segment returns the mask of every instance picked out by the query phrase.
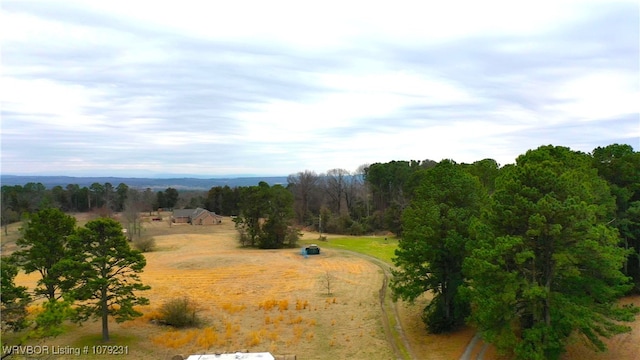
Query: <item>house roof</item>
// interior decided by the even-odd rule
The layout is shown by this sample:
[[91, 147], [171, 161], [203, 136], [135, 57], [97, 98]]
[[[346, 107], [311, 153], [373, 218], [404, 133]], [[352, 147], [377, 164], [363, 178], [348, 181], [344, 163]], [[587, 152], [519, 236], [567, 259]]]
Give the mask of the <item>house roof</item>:
[[239, 353], [214, 354], [196, 355], [190, 355], [186, 360], [233, 360], [237, 359], [248, 360], [272, 360], [276, 358], [272, 354], [268, 352], [254, 353]]
[[193, 219], [198, 217], [202, 215], [203, 214], [207, 213], [215, 217], [221, 217], [221, 216], [202, 208], [197, 207], [199, 208], [193, 209], [182, 209], [174, 210], [172, 214], [174, 218], [183, 217], [187, 217]]
[[196, 208], [198, 209], [195, 209], [192, 215], [192, 218], [196, 218], [203, 214], [209, 213], [209, 211], [205, 209], [200, 208]]
[[173, 217], [191, 217], [195, 210], [193, 209], [179, 209], [173, 211]]

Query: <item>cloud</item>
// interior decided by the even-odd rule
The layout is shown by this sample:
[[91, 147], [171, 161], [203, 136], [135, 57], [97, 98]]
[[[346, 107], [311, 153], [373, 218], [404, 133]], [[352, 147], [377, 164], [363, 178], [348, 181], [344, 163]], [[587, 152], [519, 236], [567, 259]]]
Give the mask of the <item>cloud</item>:
[[6, 1], [0, 18], [3, 33], [2, 82], [2, 173], [76, 175], [145, 175], [174, 173], [215, 176], [241, 174], [284, 175], [307, 169], [322, 172], [332, 168], [356, 169], [360, 164], [405, 159], [450, 159], [469, 162], [489, 157], [505, 165], [530, 148], [551, 143], [584, 151], [622, 141], [638, 148], [639, 40], [638, 5], [634, 2], [569, 1], [561, 2], [454, 1], [436, 5], [409, 1], [387, 4], [326, 2], [315, 4], [285, 1], [214, 4], [186, 1], [180, 3], [55, 1], [51, 2]]

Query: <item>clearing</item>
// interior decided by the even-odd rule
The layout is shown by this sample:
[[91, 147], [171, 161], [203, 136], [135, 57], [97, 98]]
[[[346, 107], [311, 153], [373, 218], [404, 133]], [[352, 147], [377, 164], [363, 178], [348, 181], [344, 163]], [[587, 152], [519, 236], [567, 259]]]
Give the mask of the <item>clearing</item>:
[[[417, 359], [459, 359], [474, 335], [475, 330], [469, 327], [450, 335], [433, 335], [427, 333], [420, 318], [422, 309], [430, 299], [426, 295], [411, 305], [401, 302], [386, 307], [386, 313], [381, 310], [381, 287], [387, 275], [384, 264], [368, 257], [349, 252], [354, 250], [375, 256], [389, 264], [389, 247], [396, 246], [393, 239], [371, 237], [363, 251], [362, 244], [352, 244], [356, 239], [341, 240], [349, 237], [329, 236], [328, 243], [317, 241], [318, 234], [305, 233], [302, 243], [317, 242], [322, 249], [321, 254], [303, 258], [299, 249], [259, 250], [238, 248], [233, 222], [226, 217], [222, 225], [212, 226], [170, 225], [166, 222], [146, 222], [144, 235], [155, 237], [157, 250], [146, 254], [147, 266], [141, 276], [142, 282], [153, 288], [140, 294], [150, 299], [151, 304], [140, 309], [145, 316], [119, 325], [110, 321], [111, 344], [128, 346], [128, 355], [107, 357], [111, 359], [169, 359], [174, 355], [244, 351], [268, 351], [274, 354], [295, 354], [300, 359], [397, 359], [388, 337], [397, 343], [408, 344], [405, 354], [411, 354]], [[606, 341], [610, 349], [608, 353], [595, 353], [577, 339], [569, 348], [565, 359], [595, 360], [612, 358], [635, 359], [640, 352], [640, 319], [632, 324], [634, 331]], [[153, 321], [164, 301], [187, 296], [197, 303], [205, 324], [197, 329], [172, 330]], [[67, 333], [56, 338], [43, 340], [39, 345], [80, 347], [100, 345], [100, 323], [90, 322], [81, 326], [69, 325]], [[13, 251], [19, 225], [9, 226], [9, 235], [2, 238], [3, 254]], [[15, 282], [33, 289], [38, 276], [20, 274]], [[484, 359], [498, 359], [493, 349], [489, 348]], [[476, 358], [482, 345], [480, 341], [473, 350], [471, 358]], [[640, 303], [640, 295], [622, 301]], [[82, 358], [105, 358], [97, 355]], [[327, 294], [329, 277], [331, 294]], [[7, 335], [5, 343], [10, 343], [11, 337]], [[81, 224], [87, 220], [80, 217]]]

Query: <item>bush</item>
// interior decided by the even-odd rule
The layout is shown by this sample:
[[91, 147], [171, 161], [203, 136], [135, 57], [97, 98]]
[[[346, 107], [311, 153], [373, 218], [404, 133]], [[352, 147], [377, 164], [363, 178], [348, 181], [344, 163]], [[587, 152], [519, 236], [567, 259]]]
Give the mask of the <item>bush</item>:
[[379, 210], [374, 212], [371, 216], [367, 218], [368, 222], [368, 226], [370, 231], [376, 231], [385, 230], [385, 227], [384, 212]]
[[195, 302], [185, 296], [184, 298], [176, 299], [171, 300], [163, 304], [160, 310], [161, 316], [160, 321], [165, 324], [176, 328], [195, 327], [199, 326], [202, 322], [197, 313], [199, 311]]
[[357, 236], [358, 235], [362, 235], [365, 233], [365, 229], [363, 225], [360, 223], [356, 221], [355, 221], [349, 226], [348, 231], [349, 235], [353, 235]]
[[285, 237], [286, 246], [292, 248], [294, 248], [298, 246], [298, 240], [299, 242], [301, 236], [304, 235], [296, 228], [292, 227], [287, 230]]
[[136, 249], [144, 253], [145, 252], [150, 252], [155, 250], [156, 246], [155, 239], [152, 237], [139, 237], [133, 241], [133, 244]]
[[246, 226], [245, 225], [236, 223], [236, 229], [238, 232], [238, 236], [237, 238], [239, 242], [242, 247], [253, 246], [255, 245], [255, 240], [251, 238], [251, 236], [248, 231]]

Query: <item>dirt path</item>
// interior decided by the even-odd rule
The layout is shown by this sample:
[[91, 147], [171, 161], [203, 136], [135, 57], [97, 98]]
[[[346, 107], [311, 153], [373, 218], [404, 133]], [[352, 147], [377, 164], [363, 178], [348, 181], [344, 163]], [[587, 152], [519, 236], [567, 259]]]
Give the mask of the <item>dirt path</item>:
[[470, 360], [471, 356], [471, 354], [476, 346], [477, 343], [481, 340], [479, 334], [476, 333], [467, 346], [464, 352], [460, 358], [460, 360]]
[[384, 275], [382, 285], [379, 292], [379, 298], [382, 315], [382, 320], [386, 335], [395, 355], [397, 359], [405, 359], [408, 355], [410, 359], [417, 359], [411, 348], [410, 344], [403, 330], [396, 303], [390, 306], [393, 313], [391, 314], [395, 320], [395, 327], [392, 326], [389, 320], [389, 310], [387, 307], [387, 301], [388, 283], [391, 276], [391, 270], [390, 265], [374, 257], [353, 251], [340, 249], [334, 249], [338, 251], [351, 254], [371, 262], [381, 268]]
[[[466, 347], [464, 353], [461, 355], [460, 360], [472, 360], [470, 359], [482, 360], [484, 359], [484, 355], [487, 351], [489, 346], [488, 344], [484, 342], [477, 332]], [[475, 357], [471, 356], [475, 354]]]

